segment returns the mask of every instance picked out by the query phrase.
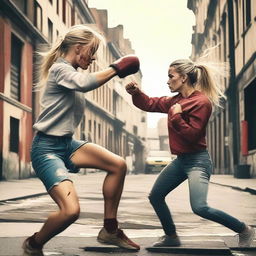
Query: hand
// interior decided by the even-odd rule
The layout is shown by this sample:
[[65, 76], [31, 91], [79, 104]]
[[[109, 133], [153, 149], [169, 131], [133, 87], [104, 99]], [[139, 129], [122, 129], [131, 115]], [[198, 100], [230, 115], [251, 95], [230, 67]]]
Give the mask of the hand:
[[140, 64], [138, 57], [134, 55], [127, 55], [119, 59], [110, 65], [110, 67], [114, 68], [116, 71], [117, 75], [121, 78], [123, 78], [131, 74], [133, 74], [137, 72], [139, 70]]
[[132, 95], [136, 94], [139, 90], [139, 89], [136, 82], [132, 82], [128, 83], [125, 87], [125, 88], [128, 93]]
[[182, 108], [180, 104], [178, 103], [174, 104], [171, 108], [172, 112], [173, 115], [178, 113], [182, 113]]

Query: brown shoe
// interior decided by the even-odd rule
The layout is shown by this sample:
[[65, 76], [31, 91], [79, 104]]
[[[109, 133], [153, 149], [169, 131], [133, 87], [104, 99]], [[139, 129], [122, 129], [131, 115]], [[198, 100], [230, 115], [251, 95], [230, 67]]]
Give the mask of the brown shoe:
[[23, 254], [23, 256], [44, 256], [42, 249], [43, 248], [35, 248], [31, 247], [31, 244], [30, 246], [29, 241], [31, 237], [28, 237], [23, 243], [22, 247], [24, 251]]
[[140, 250], [140, 246], [129, 239], [124, 233], [121, 229], [117, 229], [117, 231], [113, 233], [110, 233], [103, 227], [100, 231], [97, 238], [98, 242], [108, 244], [114, 245], [118, 246], [122, 248], [131, 249]]

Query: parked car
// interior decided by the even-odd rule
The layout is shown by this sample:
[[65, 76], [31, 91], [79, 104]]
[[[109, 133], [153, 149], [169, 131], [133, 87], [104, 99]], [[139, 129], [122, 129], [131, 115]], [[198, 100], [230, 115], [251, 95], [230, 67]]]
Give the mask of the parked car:
[[148, 155], [146, 159], [145, 169], [145, 173], [147, 174], [160, 172], [163, 168], [176, 158], [177, 157], [173, 155], [168, 151], [149, 151]]

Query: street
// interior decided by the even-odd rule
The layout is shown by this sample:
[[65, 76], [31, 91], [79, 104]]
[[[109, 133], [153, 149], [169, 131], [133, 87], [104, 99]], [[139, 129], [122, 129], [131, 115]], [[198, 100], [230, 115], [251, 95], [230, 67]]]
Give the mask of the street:
[[[79, 220], [58, 236], [50, 241], [45, 247], [45, 255], [105, 255], [106, 253], [99, 253], [83, 251], [82, 247], [91, 246], [100, 246], [96, 241], [97, 234], [102, 225], [103, 213], [103, 200], [101, 190], [104, 177], [104, 173], [92, 173], [87, 175], [72, 175], [80, 199], [81, 207], [81, 212]], [[127, 175], [123, 195], [120, 203], [118, 219], [121, 227], [129, 237], [133, 238], [137, 242], [141, 244], [142, 250], [136, 253], [120, 253], [122, 252], [111, 253], [111, 255], [167, 255], [163, 253], [146, 252], [145, 247], [149, 247], [157, 238], [163, 234], [160, 224], [147, 198], [149, 192], [157, 175], [144, 175]], [[20, 247], [24, 238], [36, 232], [42, 225], [48, 214], [56, 209], [56, 205], [48, 195], [38, 196], [21, 200], [5, 201], [0, 204], [0, 256], [21, 255], [21, 251]], [[189, 203], [188, 184], [185, 182], [167, 196], [167, 201], [177, 226], [177, 230], [185, 247], [191, 245], [199, 247], [225, 248], [224, 241], [230, 247], [237, 247], [235, 233], [232, 231], [216, 223], [201, 218], [197, 216], [191, 211]], [[224, 211], [255, 227], [256, 219], [255, 195], [214, 184], [210, 184], [208, 199], [209, 205]], [[232, 251], [233, 255], [239, 256], [246, 255], [256, 255], [256, 250], [242, 252], [236, 251]], [[42, 186], [35, 178], [34, 186]], [[188, 253], [191, 255], [199, 255], [195, 254]], [[22, 188], [17, 188], [17, 191]]]

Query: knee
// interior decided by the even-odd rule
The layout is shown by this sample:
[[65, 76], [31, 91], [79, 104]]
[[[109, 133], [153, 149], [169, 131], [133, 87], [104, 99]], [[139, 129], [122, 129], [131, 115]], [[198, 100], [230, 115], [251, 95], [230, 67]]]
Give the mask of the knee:
[[124, 159], [122, 158], [120, 158], [117, 162], [117, 168], [119, 172], [120, 173], [124, 175], [126, 175], [127, 169], [127, 165]]
[[160, 202], [162, 200], [157, 193], [155, 193], [151, 192], [148, 197], [149, 201], [151, 204], [153, 206]]
[[192, 211], [196, 214], [202, 217], [205, 217], [203, 216], [207, 215], [208, 210], [208, 206], [206, 205], [202, 205], [196, 204], [198, 205], [192, 205]]
[[78, 205], [74, 206], [70, 206], [62, 211], [63, 215], [67, 222], [72, 223], [74, 222], [79, 218], [80, 214], [80, 206]]

